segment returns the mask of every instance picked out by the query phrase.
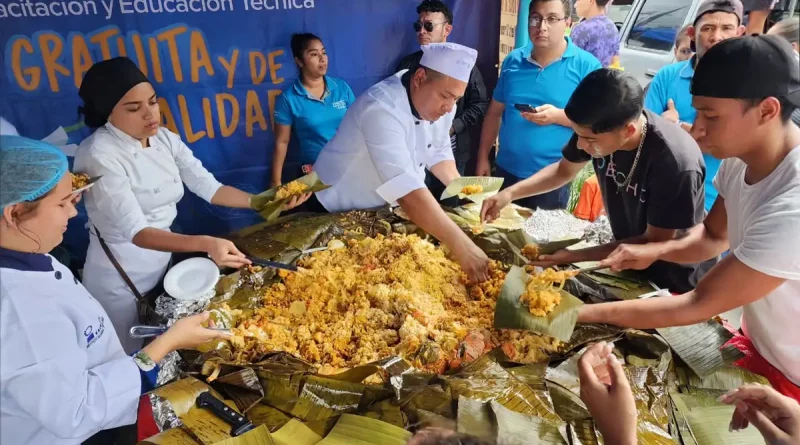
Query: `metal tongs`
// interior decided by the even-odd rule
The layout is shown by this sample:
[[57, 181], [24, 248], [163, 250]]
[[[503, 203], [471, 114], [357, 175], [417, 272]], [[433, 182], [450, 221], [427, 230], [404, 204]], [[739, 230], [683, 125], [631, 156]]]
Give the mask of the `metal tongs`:
[[[169, 328], [168, 326], [155, 326], [141, 325], [137, 325], [130, 328], [129, 333], [130, 338], [145, 338], [154, 337], [162, 334], [166, 332]], [[230, 330], [225, 328], [208, 328], [208, 329], [230, 333]]]
[[605, 269], [608, 269], [608, 266], [601, 265], [598, 265], [594, 266], [588, 267], [572, 270], [576, 275], [584, 273], [592, 272]]

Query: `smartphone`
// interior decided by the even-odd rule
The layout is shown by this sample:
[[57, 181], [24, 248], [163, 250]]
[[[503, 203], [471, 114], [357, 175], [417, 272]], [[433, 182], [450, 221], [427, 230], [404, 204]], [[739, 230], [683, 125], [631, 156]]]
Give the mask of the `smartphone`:
[[527, 104], [516, 104], [514, 105], [516, 109], [522, 112], [536, 113], [536, 112], [535, 108]]

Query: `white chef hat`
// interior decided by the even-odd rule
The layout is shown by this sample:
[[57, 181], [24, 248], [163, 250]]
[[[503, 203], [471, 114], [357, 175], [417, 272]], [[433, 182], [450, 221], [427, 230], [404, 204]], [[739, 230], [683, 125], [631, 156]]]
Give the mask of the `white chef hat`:
[[420, 65], [431, 69], [461, 81], [468, 82], [472, 70], [475, 64], [478, 52], [474, 49], [461, 45], [453, 43], [434, 43], [422, 46], [423, 55], [420, 62]]

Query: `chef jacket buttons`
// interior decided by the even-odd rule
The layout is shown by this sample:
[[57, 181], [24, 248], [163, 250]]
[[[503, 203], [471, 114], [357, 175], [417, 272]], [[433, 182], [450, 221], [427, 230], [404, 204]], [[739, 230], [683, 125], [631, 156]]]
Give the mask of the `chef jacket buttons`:
[[430, 148], [432, 147], [432, 144], [428, 144], [427, 147]]
[[420, 165], [419, 163], [419, 167], [421, 168], [425, 165], [421, 163]]
[[55, 278], [58, 280], [62, 279], [62, 273], [60, 271], [56, 271], [55, 274]]
[[158, 188], [156, 188], [155, 190], [154, 188], [154, 193], [158, 194], [159, 193], [162, 191]]
[[75, 286], [76, 285], [80, 284], [79, 283], [79, 281], [77, 277], [73, 276]]
[[421, 123], [419, 121], [415, 121], [415, 125], [419, 125]]
[[179, 183], [180, 181], [180, 180], [176, 178], [173, 182], [175, 183]]

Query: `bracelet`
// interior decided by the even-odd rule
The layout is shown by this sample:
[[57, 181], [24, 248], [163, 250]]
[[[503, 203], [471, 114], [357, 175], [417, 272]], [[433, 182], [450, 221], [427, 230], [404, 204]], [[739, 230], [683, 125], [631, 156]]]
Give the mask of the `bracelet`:
[[156, 363], [145, 353], [142, 351], [137, 351], [133, 356], [134, 361], [139, 368], [141, 370], [146, 373], [151, 371], [156, 368]]

